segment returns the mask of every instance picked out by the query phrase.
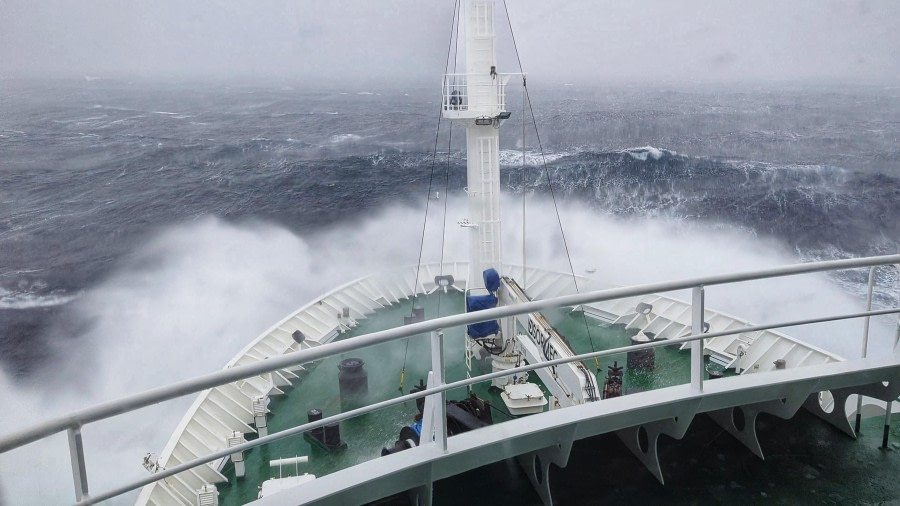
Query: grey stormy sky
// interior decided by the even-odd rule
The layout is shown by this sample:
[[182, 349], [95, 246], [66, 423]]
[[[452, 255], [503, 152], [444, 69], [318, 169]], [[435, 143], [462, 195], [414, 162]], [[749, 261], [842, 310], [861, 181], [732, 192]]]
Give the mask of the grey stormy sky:
[[[202, 1], [52, 0], [0, 0], [0, 77], [33, 76], [76, 76], [178, 78], [302, 79], [325, 82], [338, 79], [394, 80], [402, 79], [432, 80], [443, 68], [453, 2], [449, 0], [206, 0]], [[834, 0], [703, 0], [589, 1], [507, 0], [526, 72], [558, 83], [588, 79], [603, 81], [698, 81], [702, 82], [808, 80], [892, 83], [900, 74], [900, 2], [893, 0], [838, 1]], [[501, 56], [507, 55], [509, 46], [501, 2], [497, 0]], [[502, 70], [511, 71], [515, 60], [505, 60]]]

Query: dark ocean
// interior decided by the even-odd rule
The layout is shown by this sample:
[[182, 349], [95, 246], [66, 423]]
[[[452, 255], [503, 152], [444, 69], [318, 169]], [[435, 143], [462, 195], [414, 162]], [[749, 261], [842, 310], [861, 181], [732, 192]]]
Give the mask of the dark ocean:
[[[332, 229], [349, 230], [376, 215], [390, 220], [393, 205], [420, 219], [429, 190], [438, 106], [436, 88], [395, 89], [384, 87], [313, 89], [296, 85], [258, 86], [199, 83], [160, 84], [88, 79], [81, 81], [0, 81], [0, 341], [1, 399], [12, 402], [18, 389], [57, 375], [74, 349], [93, 350], [89, 336], [103, 323], [84, 306], [125, 307], [135, 292], [114, 290], [166, 260], [166, 240], [182, 232], [181, 246], [196, 238], [198, 251], [224, 251], [254, 241], [273, 246], [246, 257], [250, 271], [256, 258], [275, 261], [300, 237], [329, 237], [332, 246], [342, 240]], [[522, 111], [515, 109], [501, 136], [504, 192], [547, 200], [551, 184], [558, 200], [616, 224], [648, 221], [686, 223], [710, 233], [724, 229], [778, 248], [789, 260], [803, 261], [898, 253], [900, 242], [900, 88], [775, 85], [765, 87], [689, 86], [625, 87], [545, 86], [528, 82], [547, 163], [545, 174], [531, 125], [522, 139]], [[466, 183], [461, 130], [454, 129], [452, 141], [443, 123], [432, 191], [459, 197]], [[248, 293], [247, 285], [209, 287], [191, 280], [192, 294], [160, 292], [174, 301], [201, 299], [214, 304], [232, 291]], [[900, 305], [897, 272], [880, 271], [876, 305]], [[167, 314], [141, 315], [130, 309], [122, 313], [122, 326], [136, 321], [146, 326], [128, 331], [151, 334], [169, 324]], [[833, 285], [857, 301], [864, 297], [865, 273], [853, 272], [831, 276]], [[204, 235], [204, 227], [234, 227], [252, 235], [219, 241], [217, 234]], [[419, 245], [413, 240], [394, 261], [414, 265]], [[97, 364], [141, 355], [138, 347], [127, 355], [98, 355]], [[286, 300], [274, 317], [302, 304], [305, 300]], [[268, 326], [254, 322], [247, 330], [247, 342]], [[371, 232], [373, 243], [400, 240]], [[242, 346], [233, 343], [221, 355], [231, 357]], [[166, 370], [158, 360], [139, 370]], [[163, 375], [141, 386], [168, 382]], [[300, 275], [287, 284], [309, 283]], [[508, 103], [522, 103], [513, 91]], [[204, 267], [185, 265], [185, 272]]]

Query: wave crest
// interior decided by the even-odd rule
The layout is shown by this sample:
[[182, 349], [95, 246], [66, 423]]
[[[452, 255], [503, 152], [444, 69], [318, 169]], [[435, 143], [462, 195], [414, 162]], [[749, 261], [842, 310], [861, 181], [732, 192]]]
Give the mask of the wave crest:
[[665, 156], [676, 156], [677, 152], [673, 150], [663, 149], [658, 148], [648, 145], [648, 146], [624, 149], [620, 153], [626, 154], [637, 160], [646, 161], [650, 158], [654, 160], [659, 160]]
[[351, 142], [357, 142], [363, 139], [358, 134], [347, 133], [343, 134], [334, 135], [330, 137], [328, 142], [331, 144], [341, 144]]
[[522, 166], [524, 160], [524, 165], [531, 166], [539, 166], [545, 163], [552, 163], [563, 158], [574, 156], [580, 152], [576, 150], [553, 153], [544, 153], [532, 151], [528, 151], [524, 152], [520, 150], [507, 149], [499, 151], [500, 166]]
[[0, 310], [16, 310], [41, 308], [58, 306], [66, 304], [78, 298], [81, 294], [68, 294], [62, 291], [54, 291], [48, 294], [39, 294], [34, 292], [24, 291], [10, 291], [0, 288]]

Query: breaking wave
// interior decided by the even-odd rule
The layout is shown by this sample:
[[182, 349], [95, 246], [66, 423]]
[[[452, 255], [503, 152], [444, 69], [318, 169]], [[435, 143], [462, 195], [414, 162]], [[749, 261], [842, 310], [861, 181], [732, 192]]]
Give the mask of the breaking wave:
[[633, 148], [622, 150], [622, 153], [628, 154], [628, 155], [637, 160], [646, 161], [650, 158], [654, 160], [659, 160], [665, 155], [673, 156], [677, 154], [675, 151], [660, 149], [650, 146], [644, 146], [646, 147]]
[[354, 134], [346, 133], [348, 134], [343, 134], [335, 135], [329, 138], [328, 142], [332, 144], [338, 144], [350, 142], [354, 142], [362, 140], [361, 136]]
[[[429, 206], [429, 246], [441, 245], [439, 223], [465, 217], [463, 136], [454, 134], [433, 159], [434, 121], [426, 100], [404, 93], [334, 91], [309, 96], [285, 90], [254, 93], [186, 89], [136, 90], [113, 82], [96, 92], [62, 93], [26, 90], [0, 122], [0, 189], [16, 196], [0, 202], [0, 364], [12, 377], [0, 376], [0, 393], [32, 415], [73, 409], [87, 400], [112, 398], [131, 381], [160, 382], [154, 376], [173, 346], [162, 340], [143, 341], [149, 330], [193, 347], [186, 360], [216, 369], [231, 346], [325, 287], [312, 284], [351, 277], [376, 255], [387, 262], [414, 256], [425, 202], [430, 194], [455, 203], [444, 217], [441, 205]], [[728, 97], [746, 112], [718, 112], [673, 98], [596, 108], [597, 100], [564, 102], [548, 119], [556, 128], [545, 135], [546, 155], [532, 149], [501, 151], [502, 188], [516, 203], [503, 211], [505, 223], [514, 223], [520, 196], [528, 196], [530, 222], [541, 234], [528, 234], [545, 259], [565, 259], [556, 238], [555, 205], [547, 201], [552, 184], [578, 271], [614, 265], [617, 274], [655, 279], [712, 268], [725, 271], [787, 263], [900, 252], [900, 181], [894, 121], [876, 116], [882, 101], [861, 110], [855, 100], [840, 100], [834, 116], [853, 119], [821, 130], [794, 127], [820, 121], [820, 98], [787, 97], [788, 104], [815, 99], [808, 108], [769, 109], [766, 96]], [[71, 344], [89, 344], [77, 353], [104, 367], [80, 371], [103, 374], [92, 393], [57, 371], [60, 382], [76, 391], [67, 405], [44, 401], [59, 393], [39, 379], [80, 348]], [[852, 271], [823, 279], [810, 294], [836, 291], [858, 305], [866, 288], [865, 272]], [[886, 268], [879, 270], [875, 301], [880, 305], [900, 305], [899, 272]], [[501, 132], [502, 146], [524, 145], [514, 128]], [[135, 375], [124, 358], [141, 357], [148, 372]], [[331, 267], [333, 277], [322, 275], [337, 251], [349, 256]], [[57, 461], [61, 483], [70, 478], [66, 463]], [[793, 295], [792, 302], [813, 306], [811, 297]], [[192, 332], [197, 321], [212, 322], [202, 333]], [[138, 422], [158, 426], [153, 414]], [[726, 153], [729, 158], [693, 155]], [[734, 296], [734, 308], [746, 301]], [[126, 444], [130, 460], [135, 444]]]
[[42, 294], [26, 291], [11, 291], [0, 288], [0, 310], [8, 310], [44, 308], [59, 306], [69, 303], [78, 298], [81, 294], [68, 294], [63, 291], [55, 291], [48, 294]]
[[538, 151], [527, 151], [506, 149], [500, 151], [499, 157], [501, 166], [512, 168], [522, 166], [524, 161], [524, 165], [529, 166], [540, 166], [546, 163], [551, 163], [564, 158], [576, 155], [579, 151], [572, 151], [556, 153], [542, 153]]

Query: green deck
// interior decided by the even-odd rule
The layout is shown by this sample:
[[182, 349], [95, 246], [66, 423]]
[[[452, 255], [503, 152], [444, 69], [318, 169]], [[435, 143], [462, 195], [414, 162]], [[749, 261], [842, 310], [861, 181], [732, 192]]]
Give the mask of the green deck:
[[[341, 411], [337, 366], [341, 359], [352, 356], [364, 359], [369, 381], [369, 395], [363, 402], [367, 404], [399, 396], [400, 370], [406, 365], [405, 393], [427, 375], [430, 368], [430, 339], [426, 334], [410, 338], [407, 352], [404, 340], [363, 349], [346, 356], [331, 357], [320, 361], [280, 396], [273, 396], [270, 403], [269, 432], [273, 433], [306, 423], [308, 409], [319, 408], [327, 418]], [[379, 457], [381, 448], [393, 445], [402, 426], [412, 424], [416, 409], [413, 401], [341, 422], [341, 437], [349, 445], [345, 451], [327, 452], [309, 443], [301, 436], [291, 437], [245, 452], [246, 476], [236, 481], [232, 464], [228, 464], [223, 472], [230, 482], [218, 485], [221, 505], [243, 504], [256, 499], [259, 485], [268, 478], [278, 477], [278, 469], [269, 469], [268, 460], [307, 455], [310, 463], [300, 466], [300, 473], [308, 472], [318, 477]], [[570, 343], [576, 353], [626, 346], [630, 342], [623, 325], [609, 326], [587, 318], [591, 341], [586, 335], [582, 314], [560, 309], [544, 312], [545, 316]], [[689, 353], [677, 351], [677, 345], [657, 349], [656, 366], [652, 371], [625, 370], [623, 392], [632, 387], [646, 390], [689, 382]], [[410, 312], [411, 302], [406, 301], [379, 310], [339, 339], [346, 339], [399, 325]], [[448, 382], [465, 378], [463, 328], [445, 330], [445, 357]], [[419, 297], [417, 304], [424, 305], [427, 319], [459, 313], [464, 309], [463, 296], [457, 293]], [[498, 390], [489, 388], [489, 382], [474, 386], [475, 393], [498, 407], [503, 407]], [[598, 385], [602, 388], [607, 366], [616, 361], [623, 366], [626, 360], [625, 353], [602, 359]], [[449, 394], [449, 399], [461, 399], [468, 396], [464, 388]], [[509, 417], [495, 410], [493, 423], [501, 423]], [[284, 469], [285, 475], [293, 474], [293, 466]], [[591, 361], [587, 366], [594, 372], [595, 362]], [[357, 403], [345, 407], [349, 409], [362, 405]], [[534, 373], [531, 380], [540, 383]]]

